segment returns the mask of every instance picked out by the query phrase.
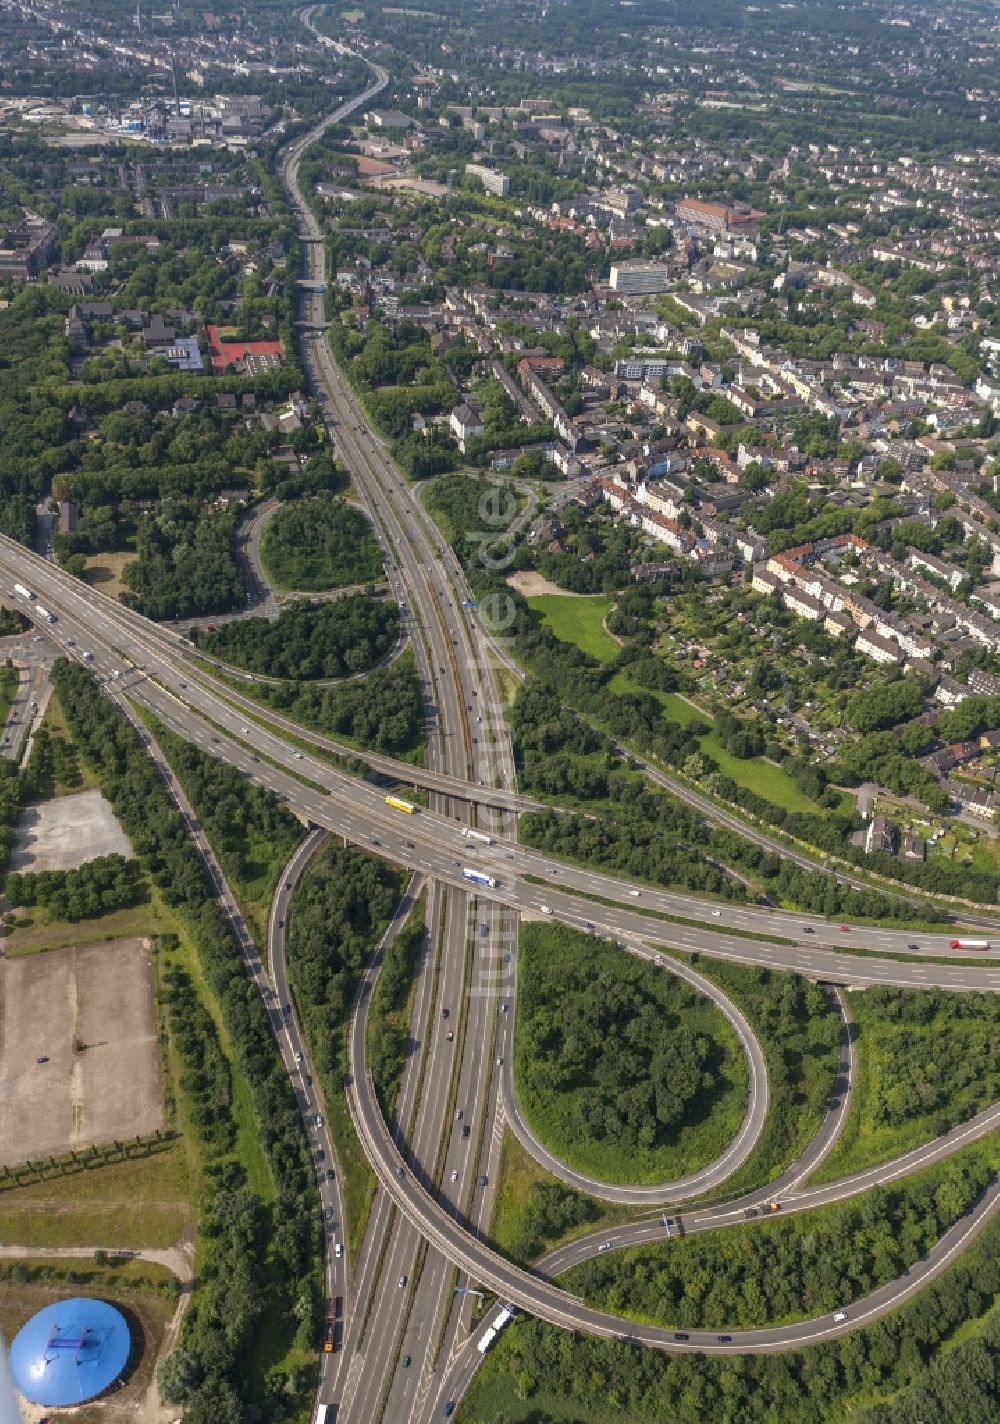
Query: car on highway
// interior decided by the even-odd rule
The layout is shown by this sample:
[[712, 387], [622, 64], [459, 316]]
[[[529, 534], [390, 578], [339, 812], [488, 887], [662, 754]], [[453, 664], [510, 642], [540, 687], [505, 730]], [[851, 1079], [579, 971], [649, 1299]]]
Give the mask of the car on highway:
[[841, 933], [850, 933], [851, 927], [847, 925], [841, 925], [839, 928]]
[[403, 1180], [405, 1176], [404, 1168], [400, 1166], [396, 1170], [396, 1174], [399, 1180]]
[[488, 1177], [484, 1174], [479, 1176], [478, 1182], [481, 1187], [484, 1187], [488, 1185]]
[[471, 1129], [469, 1124], [465, 1124], [462, 1128], [462, 1138], [468, 1138], [470, 1135]]
[[815, 934], [815, 930], [814, 927], [806, 925], [808, 926], [803, 926], [803, 933], [808, 934]]
[[508, 1004], [505, 1002], [500, 1004], [500, 1010], [503, 1014], [508, 1012]]
[[732, 1339], [732, 1336], [727, 1334], [721, 1334], [717, 1337], [719, 1342], [724, 1344], [731, 1343]]
[[551, 915], [552, 913], [551, 907], [545, 904], [541, 904], [539, 908], [541, 912], [546, 915]]
[[631, 898], [640, 898], [640, 891], [633, 889], [628, 892]]
[[611, 1240], [603, 1242], [599, 1248], [599, 1252], [603, 1252], [612, 1249], [612, 1244]]
[[342, 1244], [338, 1241], [335, 1245], [335, 1258], [339, 1260], [342, 1256]]
[[330, 1206], [325, 1209], [324, 1215], [324, 1219], [328, 1222], [332, 1221], [334, 1217], [334, 1208]]
[[317, 1114], [315, 1118], [315, 1126], [320, 1129], [324, 1126], [323, 1118], [321, 1114]]
[[685, 1342], [689, 1340], [689, 1334], [685, 1332], [674, 1332], [674, 1340], [680, 1342]]
[[459, 1173], [457, 1169], [453, 1169], [451, 1175], [451, 1180], [453, 1183], [457, 1182]]
[[450, 1008], [447, 1007], [443, 1007], [441, 1013], [442, 1019], [447, 1020], [450, 1015]]
[[303, 1061], [303, 1056], [301, 1051], [296, 1051], [294, 1057], [296, 1065], [300, 1065]]
[[398, 1281], [398, 1287], [401, 1289], [405, 1288], [407, 1281], [407, 1274], [401, 1274]]
[[444, 1405], [443, 1416], [447, 1418], [452, 1416], [456, 1407], [454, 1401], [449, 1401]]
[[911, 943], [906, 947], [911, 951], [919, 951], [920, 947], [918, 943]]
[[452, 1030], [448, 1030], [446, 1037], [449, 1042], [454, 1041], [454, 1033]]
[[722, 913], [722, 910], [713, 910], [712, 913], [717, 920]]
[[282, 1006], [282, 1014], [288, 1016], [291, 1012], [291, 1006], [287, 1003]]
[[36, 1058], [36, 1064], [44, 1064], [50, 1061], [48, 1055], [41, 1055]]
[[411, 1355], [404, 1355], [402, 1363], [404, 1368], [409, 1368], [411, 1364]]
[[842, 1323], [848, 1319], [848, 1315], [846, 1311], [839, 1311], [834, 1314], [833, 1319], [835, 1323]]
[[460, 1121], [463, 1117], [463, 1109], [458, 1107], [455, 1111], [455, 1120]]

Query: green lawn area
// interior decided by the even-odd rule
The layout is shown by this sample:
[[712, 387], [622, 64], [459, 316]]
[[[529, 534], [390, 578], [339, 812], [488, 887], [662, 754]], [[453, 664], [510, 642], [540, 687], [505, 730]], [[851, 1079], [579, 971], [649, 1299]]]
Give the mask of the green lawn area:
[[52, 920], [43, 909], [36, 907], [17, 912], [16, 926], [3, 941], [4, 953], [11, 958], [88, 943], [125, 938], [153, 936], [175, 927], [172, 918], [146, 890], [146, 898], [139, 903], [104, 915], [78, 921]]
[[195, 1226], [188, 1156], [183, 1142], [176, 1141], [154, 1155], [92, 1168], [83, 1168], [33, 1184], [0, 1192], [0, 1240], [33, 1247], [84, 1246], [120, 1248], [166, 1248], [193, 1237]]
[[975, 1115], [1000, 1097], [1000, 1058], [996, 1049], [1000, 1012], [991, 995], [885, 988], [851, 992], [846, 1001], [855, 1026], [858, 1061], [857, 1075], [843, 1131], [833, 1150], [810, 1180], [831, 1181], [892, 1159], [928, 1141]]
[[[611, 596], [538, 595], [527, 599], [529, 606], [541, 614], [546, 625], [559, 640], [572, 643], [602, 662], [609, 662], [618, 654], [619, 646], [603, 627], [603, 619], [615, 602]], [[721, 772], [740, 785], [770, 801], [794, 811], [816, 811], [816, 805], [803, 795], [779, 767], [761, 758], [740, 761], [723, 749], [712, 729], [700, 739], [700, 746], [718, 765]], [[675, 693], [653, 691], [652, 695], [659, 701], [670, 719], [684, 725], [698, 719], [711, 724], [712, 718]], [[617, 673], [609, 684], [610, 690], [619, 693], [646, 691], [630, 681], [626, 673]]]
[[603, 662], [612, 660], [619, 652], [619, 644], [603, 629], [603, 620], [615, 602], [610, 596], [600, 595], [587, 596], [546, 594], [529, 597], [527, 601], [530, 607], [541, 615], [544, 623], [558, 639], [578, 646], [585, 652]]
[[[670, 1181], [703, 1167], [723, 1153], [739, 1129], [748, 1099], [747, 1065], [733, 1029], [712, 1003], [680, 980], [636, 959], [612, 944], [552, 923], [522, 923], [514, 1067], [518, 1098], [525, 1118], [544, 1145], [566, 1164], [603, 1182], [654, 1184]], [[636, 1107], [634, 1091], [657, 1074], [671, 1080], [671, 1092]], [[647, 1115], [652, 1136], [628, 1128], [637, 1113]], [[631, 1065], [624, 1079], [616, 1064], [625, 1057]], [[612, 995], [617, 999], [613, 1009], [601, 1008]]]
[[[534, 1160], [509, 1128], [505, 1128], [501, 1148], [495, 1203], [490, 1225], [492, 1243], [518, 1264], [527, 1265], [558, 1246], [604, 1226], [612, 1226], [631, 1219], [634, 1213], [625, 1207], [584, 1196], [561, 1183]], [[531, 1219], [530, 1205], [544, 1188], [559, 1190], [567, 1204], [566, 1217], [578, 1216], [579, 1220], [560, 1229], [561, 1222], [553, 1221], [551, 1230], [538, 1230], [539, 1221]]]

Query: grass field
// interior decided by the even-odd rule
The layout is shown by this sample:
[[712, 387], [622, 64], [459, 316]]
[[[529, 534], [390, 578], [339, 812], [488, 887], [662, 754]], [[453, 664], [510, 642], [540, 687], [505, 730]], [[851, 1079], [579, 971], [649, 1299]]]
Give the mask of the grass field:
[[195, 1224], [186, 1152], [183, 1143], [176, 1143], [148, 1158], [88, 1169], [32, 1185], [0, 1192], [0, 1241], [31, 1247], [87, 1246], [106, 1248], [166, 1248], [194, 1238]]
[[131, 550], [116, 552], [109, 552], [88, 556], [84, 576], [87, 583], [114, 598], [118, 599], [127, 587], [122, 580], [122, 574], [125, 567], [136, 559], [136, 553]]
[[[657, 971], [611, 944], [555, 924], [522, 924], [520, 939], [519, 1009], [515, 1037], [515, 1074], [518, 1097], [525, 1117], [542, 1143], [564, 1163], [598, 1180], [619, 1183], [659, 1184], [691, 1173], [720, 1156], [740, 1128], [748, 1098], [747, 1064], [732, 1028], [711, 1002], [677, 979]], [[600, 1068], [594, 1044], [568, 1040], [590, 1083], [554, 1088], [546, 1081], [545, 1062], [528, 1056], [529, 1023], [544, 1039], [557, 995], [577, 1023], [585, 995], [577, 986], [564, 992], [561, 986], [581, 983], [581, 970], [591, 982], [600, 975], [635, 985], [665, 1020], [711, 1042], [714, 1049], [711, 1092], [691, 1105], [684, 1120], [654, 1145], [637, 1145], [626, 1153], [613, 1139], [601, 1140], [578, 1129], [585, 1088], [599, 1082]], [[629, 1025], [619, 1026], [627, 1038]]]
[[44, 910], [33, 907], [24, 912], [17, 912], [16, 926], [3, 941], [5, 955], [14, 957], [114, 939], [152, 936], [174, 928], [174, 921], [157, 903], [147, 889], [145, 899], [139, 903], [104, 915], [75, 922], [50, 919]]
[[[517, 1263], [525, 1265], [561, 1245], [602, 1226], [612, 1226], [631, 1219], [633, 1214], [628, 1208], [586, 1197], [582, 1199], [593, 1208], [580, 1223], [561, 1232], [537, 1237], [533, 1243], [526, 1241], [531, 1229], [525, 1222], [525, 1214], [533, 1196], [540, 1187], [558, 1184], [557, 1180], [534, 1160], [509, 1128], [505, 1128], [501, 1148], [495, 1204], [490, 1226], [491, 1240], [502, 1252]], [[534, 1244], [536, 1250], [526, 1250], [527, 1244]]]
[[603, 621], [614, 603], [614, 598], [602, 595], [585, 596], [545, 594], [527, 598], [529, 606], [541, 615], [545, 625], [560, 640], [574, 644], [603, 663], [611, 660], [618, 654], [619, 646], [603, 627]]

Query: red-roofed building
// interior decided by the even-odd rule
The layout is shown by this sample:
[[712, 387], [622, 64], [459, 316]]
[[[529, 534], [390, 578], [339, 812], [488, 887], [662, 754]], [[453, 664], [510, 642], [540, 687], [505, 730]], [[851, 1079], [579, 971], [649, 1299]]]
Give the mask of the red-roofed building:
[[237, 364], [262, 369], [269, 365], [282, 364], [286, 356], [281, 341], [225, 342], [220, 339], [217, 328], [209, 324], [207, 333], [213, 368], [217, 373]]

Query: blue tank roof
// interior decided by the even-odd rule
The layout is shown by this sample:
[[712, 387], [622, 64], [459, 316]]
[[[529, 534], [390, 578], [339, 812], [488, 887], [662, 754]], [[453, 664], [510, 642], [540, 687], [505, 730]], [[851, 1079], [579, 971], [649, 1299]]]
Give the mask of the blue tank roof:
[[121, 1312], [100, 1299], [82, 1297], [60, 1300], [35, 1314], [20, 1330], [10, 1346], [9, 1361], [16, 1388], [31, 1402], [48, 1407], [65, 1407], [82, 1403], [102, 1393], [116, 1380], [126, 1365], [130, 1350], [130, 1330]]

